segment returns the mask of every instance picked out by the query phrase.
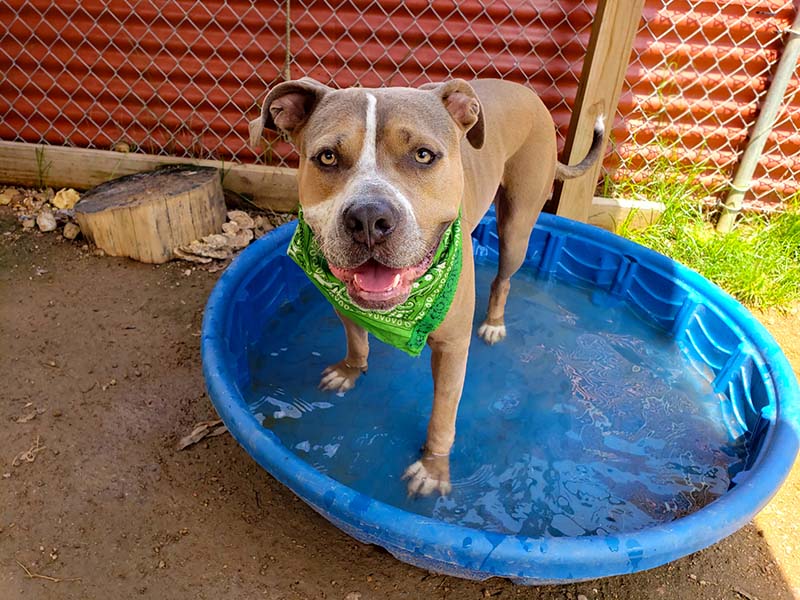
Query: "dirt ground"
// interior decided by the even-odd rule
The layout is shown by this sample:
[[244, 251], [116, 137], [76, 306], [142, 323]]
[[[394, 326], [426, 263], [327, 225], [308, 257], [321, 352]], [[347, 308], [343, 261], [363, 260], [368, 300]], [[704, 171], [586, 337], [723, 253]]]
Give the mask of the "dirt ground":
[[[649, 572], [571, 585], [523, 588], [504, 580], [473, 582], [435, 575], [399, 562], [381, 549], [357, 543], [324, 520], [269, 476], [226, 434], [177, 452], [175, 443], [198, 422], [216, 417], [204, 389], [199, 352], [199, 334], [204, 303], [219, 274], [192, 270], [183, 262], [154, 267], [124, 259], [98, 257], [56, 234], [23, 232], [8, 209], [0, 211], [0, 544], [0, 600], [35, 599], [330, 599], [438, 599], [509, 598], [590, 600], [601, 599], [697, 599], [770, 600], [800, 598], [800, 467], [756, 521], [713, 547]], [[763, 319], [800, 372], [800, 316], [762, 315]]]

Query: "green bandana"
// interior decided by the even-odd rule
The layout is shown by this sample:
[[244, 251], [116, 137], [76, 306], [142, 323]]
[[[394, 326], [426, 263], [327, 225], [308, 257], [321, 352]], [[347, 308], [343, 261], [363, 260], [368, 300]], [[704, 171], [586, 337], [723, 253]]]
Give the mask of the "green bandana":
[[386, 311], [363, 309], [353, 303], [347, 291], [346, 285], [332, 274], [311, 230], [304, 220], [300, 211], [298, 215], [298, 224], [288, 248], [287, 253], [300, 267], [323, 294], [339, 312], [384, 342], [400, 349], [413, 356], [420, 355], [430, 333], [436, 329], [444, 319], [451, 305], [457, 286], [462, 264], [462, 236], [460, 215], [445, 231], [430, 268], [413, 284], [408, 298], [402, 303]]

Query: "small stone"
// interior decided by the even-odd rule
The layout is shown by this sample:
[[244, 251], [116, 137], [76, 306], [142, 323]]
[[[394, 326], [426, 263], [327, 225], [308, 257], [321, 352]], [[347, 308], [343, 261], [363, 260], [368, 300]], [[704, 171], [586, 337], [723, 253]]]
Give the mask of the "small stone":
[[93, 255], [98, 257], [102, 257], [106, 256], [106, 255], [105, 251], [100, 248], [96, 248], [92, 253]]
[[69, 188], [65, 188], [58, 191], [53, 198], [51, 202], [56, 208], [64, 210], [65, 209], [72, 209], [80, 198], [80, 194], [76, 190]]
[[214, 248], [221, 249], [225, 249], [228, 245], [228, 238], [223, 234], [211, 234], [202, 238], [202, 242], [203, 242]]
[[53, 199], [55, 195], [55, 191], [50, 187], [42, 189], [33, 192], [34, 197], [37, 201], [42, 203], [49, 202]]
[[222, 228], [224, 233], [233, 235], [237, 233], [240, 229], [239, 224], [233, 221], [223, 223]]
[[274, 229], [274, 226], [265, 218], [261, 216], [255, 217], [255, 227], [254, 229], [255, 237], [259, 238]]
[[207, 264], [211, 262], [213, 258], [196, 255], [189, 252], [184, 251], [179, 248], [173, 249], [173, 253], [176, 258], [192, 262], [203, 264]]
[[344, 600], [361, 600], [362, 596], [363, 595], [359, 592], [355, 591], [351, 592], [346, 595]]
[[241, 229], [252, 229], [255, 227], [255, 223], [253, 219], [246, 212], [237, 210], [227, 212], [228, 219], [232, 222], [235, 222], [239, 227]]
[[578, 600], [588, 600], [587, 596], [583, 594], [578, 594], [577, 599]]
[[21, 222], [23, 229], [31, 229], [35, 226], [36, 222], [33, 218], [23, 218]]
[[252, 229], [244, 229], [234, 234], [226, 234], [229, 247], [236, 249], [245, 248], [253, 240], [254, 234]]
[[7, 205], [12, 203], [18, 200], [21, 195], [18, 190], [12, 188], [8, 188], [0, 192], [0, 205]]
[[66, 239], [73, 240], [79, 235], [81, 231], [80, 228], [76, 223], [68, 222], [63, 229], [63, 235]]
[[36, 222], [41, 232], [49, 232], [55, 230], [57, 227], [57, 223], [55, 218], [52, 212], [45, 210], [40, 213], [36, 218]]
[[164, 560], [160, 560], [158, 564], [158, 568], [160, 569], [164, 569], [166, 567], [166, 563]]
[[[190, 244], [174, 249], [175, 254], [187, 260], [192, 260], [188, 259], [184, 256], [189, 254], [201, 257], [224, 259], [231, 257], [231, 252], [227, 244], [226, 238], [226, 247], [221, 248], [198, 240], [194, 240]], [[207, 262], [205, 261], [195, 261], [198, 262]]]

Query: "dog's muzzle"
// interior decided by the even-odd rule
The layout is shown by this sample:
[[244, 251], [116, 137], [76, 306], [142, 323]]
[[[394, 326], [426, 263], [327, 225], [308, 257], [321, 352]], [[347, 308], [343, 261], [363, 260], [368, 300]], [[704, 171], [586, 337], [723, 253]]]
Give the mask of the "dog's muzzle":
[[345, 230], [355, 242], [365, 245], [370, 252], [375, 245], [383, 243], [396, 229], [400, 216], [396, 208], [386, 200], [381, 198], [377, 198], [351, 204], [341, 215]]

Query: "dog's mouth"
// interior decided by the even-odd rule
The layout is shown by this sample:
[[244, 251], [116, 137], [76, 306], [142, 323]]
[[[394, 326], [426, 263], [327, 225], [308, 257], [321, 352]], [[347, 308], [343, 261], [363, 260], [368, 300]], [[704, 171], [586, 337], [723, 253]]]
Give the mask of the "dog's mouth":
[[353, 302], [362, 308], [370, 310], [387, 310], [400, 304], [408, 298], [413, 284], [416, 280], [423, 276], [430, 267], [438, 247], [438, 242], [428, 252], [420, 262], [410, 267], [398, 268], [389, 267], [372, 258], [352, 269], [345, 269], [329, 264], [332, 274], [346, 284], [348, 293]]

